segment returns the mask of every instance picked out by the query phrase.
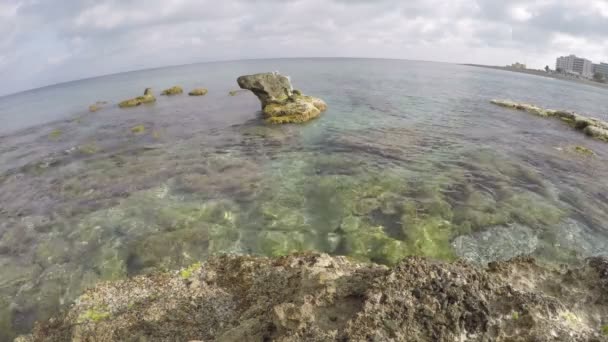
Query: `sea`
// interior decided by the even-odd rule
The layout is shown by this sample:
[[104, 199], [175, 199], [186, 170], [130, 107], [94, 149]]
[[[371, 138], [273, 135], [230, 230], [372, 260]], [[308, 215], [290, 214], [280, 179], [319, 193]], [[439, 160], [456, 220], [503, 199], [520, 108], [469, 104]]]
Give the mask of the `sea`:
[[[608, 254], [608, 144], [585, 136], [562, 122], [492, 105], [492, 98], [530, 103], [547, 108], [570, 110], [608, 121], [608, 89], [531, 75], [453, 64], [398, 60], [321, 58], [254, 60], [206, 63], [130, 72], [65, 83], [0, 97], [0, 342], [29, 331], [35, 322], [54, 316], [94, 284], [162, 271], [172, 272], [215, 255], [227, 253], [269, 256], [314, 252], [348, 256], [354, 260], [392, 265], [411, 255], [449, 261], [460, 259], [481, 265], [522, 255], [535, 257], [538, 262], [557, 265], [579, 263], [589, 257]], [[237, 76], [275, 71], [289, 76], [295, 89], [324, 100], [329, 109], [318, 119], [300, 125], [269, 125], [264, 122], [259, 101], [250, 91], [238, 91]], [[158, 101], [133, 108], [118, 108], [117, 102], [143, 94], [144, 88], [152, 88]], [[159, 92], [178, 84], [186, 93], [162, 97]], [[197, 87], [208, 88], [207, 96], [189, 97], [186, 92]], [[89, 112], [94, 103], [101, 109]]]

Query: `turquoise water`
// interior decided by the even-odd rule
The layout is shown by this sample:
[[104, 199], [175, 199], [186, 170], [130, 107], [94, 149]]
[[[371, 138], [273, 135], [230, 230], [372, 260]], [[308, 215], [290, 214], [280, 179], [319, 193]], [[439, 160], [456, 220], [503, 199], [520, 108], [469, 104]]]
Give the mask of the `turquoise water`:
[[[554, 108], [575, 110], [607, 120], [608, 90], [527, 75], [448, 64], [387, 60], [327, 59], [293, 59], [200, 64], [121, 74], [55, 86], [0, 98], [0, 290], [0, 339], [30, 329], [34, 321], [48, 317], [96, 282], [188, 265], [217, 253], [281, 255], [297, 251], [316, 250], [390, 265], [411, 254], [449, 260], [461, 257], [479, 264], [527, 253], [547, 262], [573, 262], [592, 255], [608, 254], [608, 144], [590, 139], [561, 123], [490, 105], [489, 99], [502, 98]], [[325, 100], [330, 109], [319, 119], [303, 125], [267, 126], [259, 119], [259, 102], [250, 92], [229, 96], [239, 75], [276, 70], [291, 76], [294, 87]], [[145, 87], [154, 87], [158, 102], [130, 109], [117, 109], [116, 102], [142, 93]], [[174, 85], [209, 88], [205, 97], [158, 97], [161, 90]], [[594, 157], [575, 153], [574, 146], [585, 146], [596, 152]], [[108, 101], [102, 110], [89, 114], [87, 107], [98, 101]], [[142, 124], [145, 130], [137, 133], [131, 129]]]

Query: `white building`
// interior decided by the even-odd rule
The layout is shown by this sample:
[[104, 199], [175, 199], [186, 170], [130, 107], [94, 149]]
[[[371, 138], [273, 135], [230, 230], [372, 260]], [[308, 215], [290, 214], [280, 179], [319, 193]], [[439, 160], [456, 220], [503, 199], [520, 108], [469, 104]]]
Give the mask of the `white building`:
[[571, 73], [576, 73], [584, 77], [588, 78], [592, 78], [594, 70], [593, 64], [590, 60], [583, 58], [576, 57], [575, 55], [570, 55], [557, 58], [556, 63], [556, 70], [560, 70]]
[[598, 73], [602, 75], [604, 78], [608, 79], [608, 63], [602, 63], [598, 64], [594, 64], [594, 73]]

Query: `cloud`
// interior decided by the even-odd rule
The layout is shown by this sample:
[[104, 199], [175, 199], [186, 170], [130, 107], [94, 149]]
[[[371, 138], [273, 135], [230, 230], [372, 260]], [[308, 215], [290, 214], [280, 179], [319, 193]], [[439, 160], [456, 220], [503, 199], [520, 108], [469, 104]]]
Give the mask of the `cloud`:
[[603, 0], [450, 0], [221, 0], [63, 0], [3, 0], [0, 5], [0, 94], [69, 80], [137, 69], [214, 60], [250, 58], [346, 56], [361, 57], [380, 57], [494, 64], [504, 64], [520, 61], [536, 67], [553, 64], [556, 55], [573, 53], [598, 61], [608, 59], [608, 4]]

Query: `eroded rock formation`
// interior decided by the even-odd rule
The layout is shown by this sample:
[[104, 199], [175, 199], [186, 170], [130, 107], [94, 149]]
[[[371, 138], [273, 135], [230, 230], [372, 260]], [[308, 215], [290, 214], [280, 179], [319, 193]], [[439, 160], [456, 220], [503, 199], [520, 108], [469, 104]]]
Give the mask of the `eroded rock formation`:
[[258, 97], [261, 102], [263, 112], [267, 122], [274, 123], [302, 123], [318, 117], [320, 113], [326, 110], [327, 106], [323, 100], [310, 96], [306, 96], [292, 87], [289, 78], [278, 73], [263, 73], [238, 77], [237, 82], [241, 88], [250, 90]]

